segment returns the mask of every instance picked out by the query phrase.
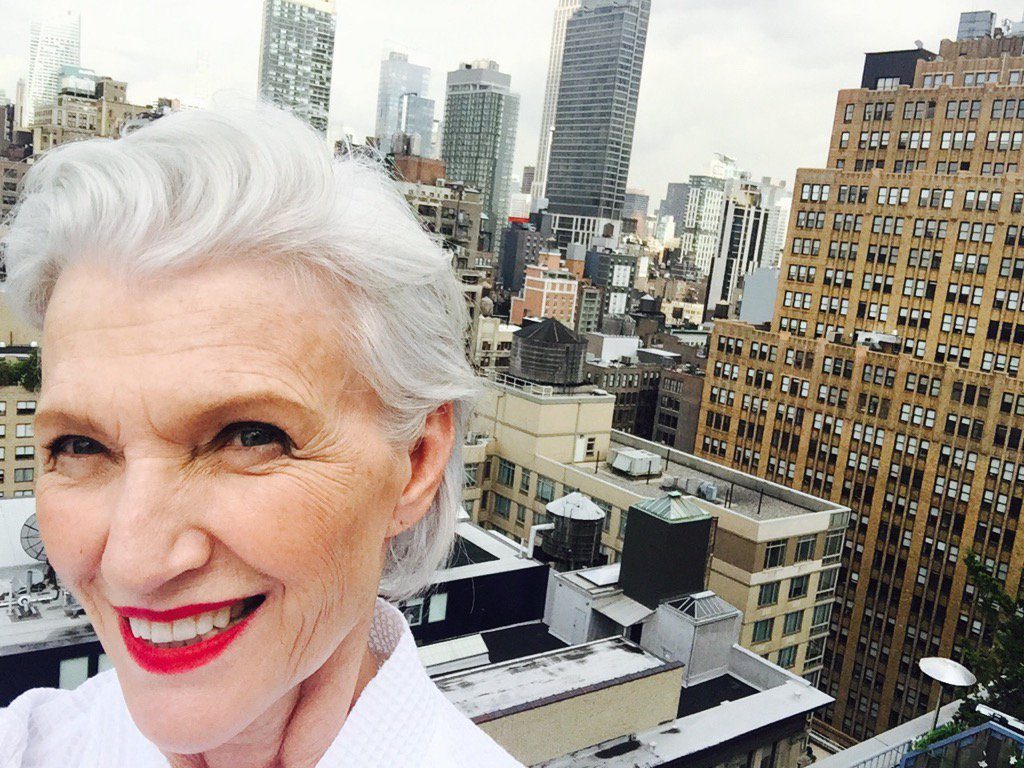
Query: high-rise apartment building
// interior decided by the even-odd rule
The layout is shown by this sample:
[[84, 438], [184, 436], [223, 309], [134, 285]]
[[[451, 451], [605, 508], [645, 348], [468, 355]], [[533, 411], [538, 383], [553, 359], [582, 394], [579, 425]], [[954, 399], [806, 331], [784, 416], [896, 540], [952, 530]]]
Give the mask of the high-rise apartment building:
[[569, 19], [579, 9], [582, 0], [558, 0], [554, 18], [542, 114], [542, 118], [535, 172], [530, 191], [535, 201], [545, 197], [545, 191], [552, 132], [554, 128], [562, 66], [566, 26]]
[[21, 107], [21, 125], [28, 127], [34, 124], [35, 114], [38, 109], [52, 105], [57, 96], [60, 83], [60, 70], [63, 65], [80, 66], [81, 15], [68, 10], [58, 12], [39, 17], [31, 22], [30, 31], [28, 76], [27, 87]]
[[466, 183], [482, 191], [485, 219], [481, 228], [481, 251], [491, 251], [496, 249], [508, 216], [513, 161], [519, 110], [519, 96], [511, 91], [511, 77], [499, 71], [498, 63], [488, 60], [480, 60], [462, 64], [459, 68], [448, 73], [442, 153], [449, 179]]
[[692, 175], [689, 180], [681, 219], [676, 220], [676, 235], [680, 241], [680, 259], [693, 262], [699, 272], [705, 275], [710, 273], [712, 263], [718, 251], [722, 225], [722, 216], [725, 203], [725, 180], [719, 177], [707, 175]]
[[434, 102], [429, 97], [430, 68], [410, 63], [407, 54], [388, 50], [386, 57], [381, 61], [376, 112], [375, 135], [384, 146], [388, 145], [392, 137], [399, 132], [412, 136], [418, 136], [420, 145], [418, 155], [431, 156], [434, 113]]
[[335, 0], [264, 0], [258, 88], [261, 99], [276, 106], [289, 110], [323, 134], [327, 131], [330, 101], [336, 19]]
[[700, 454], [851, 507], [852, 513], [821, 686], [837, 698], [819, 726], [838, 740], [860, 740], [934, 708], [941, 692], [916, 666], [923, 656], [961, 657], [968, 642], [989, 642], [992, 632], [975, 604], [963, 557], [974, 550], [1011, 595], [1024, 590], [1024, 537], [1017, 538], [1024, 501], [1024, 303], [1024, 182], [1019, 173], [1024, 152], [1024, 37], [1001, 36], [942, 43], [938, 57], [923, 50], [868, 55], [862, 88], [839, 91], [826, 167], [799, 170], [771, 330], [725, 321], [714, 326], [697, 448]]
[[589, 246], [594, 233], [602, 234], [606, 223], [621, 219], [631, 156], [635, 121], [650, 12], [650, 0], [583, 0], [581, 7], [567, 21], [553, 134], [546, 174], [546, 194], [560, 248], [574, 241]]
[[781, 204], [787, 193], [784, 182], [774, 182], [765, 176], [759, 183], [746, 179], [730, 179], [725, 181], [724, 202], [721, 219], [721, 229], [717, 252], [711, 266], [707, 296], [707, 307], [711, 312], [725, 305], [735, 305], [737, 290], [746, 275], [763, 266], [775, 266], [778, 262], [780, 218], [784, 209]]

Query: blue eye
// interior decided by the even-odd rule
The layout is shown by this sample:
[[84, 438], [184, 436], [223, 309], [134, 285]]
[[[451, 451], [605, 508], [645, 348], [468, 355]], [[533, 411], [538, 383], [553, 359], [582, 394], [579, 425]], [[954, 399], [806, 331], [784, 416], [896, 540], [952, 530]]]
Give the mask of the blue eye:
[[77, 435], [66, 435], [57, 438], [48, 445], [47, 449], [51, 456], [68, 455], [76, 456], [97, 454], [102, 452], [106, 449], [101, 443], [85, 436]]
[[290, 447], [290, 438], [279, 428], [269, 424], [257, 422], [245, 422], [231, 425], [225, 429], [223, 434], [232, 439], [237, 437], [242, 447], [257, 447], [274, 443], [278, 443], [285, 448]]

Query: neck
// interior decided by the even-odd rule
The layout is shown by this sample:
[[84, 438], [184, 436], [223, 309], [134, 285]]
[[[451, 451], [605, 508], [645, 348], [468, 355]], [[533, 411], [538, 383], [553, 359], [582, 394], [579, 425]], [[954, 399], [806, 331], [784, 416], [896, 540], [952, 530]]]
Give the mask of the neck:
[[166, 754], [172, 768], [314, 768], [335, 739], [359, 695], [377, 672], [378, 661], [367, 645], [369, 623], [353, 631], [319, 670], [286, 694], [237, 736], [219, 747], [201, 754], [188, 755]]

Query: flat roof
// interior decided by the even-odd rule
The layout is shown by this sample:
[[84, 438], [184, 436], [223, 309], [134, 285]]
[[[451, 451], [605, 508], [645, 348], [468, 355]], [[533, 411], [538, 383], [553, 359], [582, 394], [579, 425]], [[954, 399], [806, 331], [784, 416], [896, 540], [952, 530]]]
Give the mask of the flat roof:
[[[769, 489], [754, 488], [728, 481], [699, 467], [668, 460], [662, 454], [663, 468], [661, 477], [651, 477], [648, 483], [644, 478], [632, 478], [611, 470], [607, 463], [601, 463], [597, 470], [596, 475], [613, 484], [642, 496], [659, 497], [668, 493], [658, 485], [663, 477], [676, 477], [682, 481], [691, 480], [692, 489], [687, 495], [695, 495], [697, 485], [702, 482], [714, 482], [719, 490], [714, 504], [754, 519], [766, 520], [801, 515], [822, 509], [811, 509], [771, 495]], [[610, 449], [630, 447], [623, 443], [617, 442], [613, 434]]]
[[[547, 768], [633, 768], [663, 765], [670, 761], [703, 752], [762, 728], [794, 716], [805, 715], [832, 702], [832, 697], [804, 683], [791, 680], [779, 686], [732, 700], [717, 702], [712, 698], [707, 707], [672, 721], [635, 734], [629, 739], [619, 739], [592, 746], [546, 763]], [[733, 685], [729, 680], [719, 685], [729, 688]]]
[[507, 714], [583, 693], [587, 690], [607, 687], [681, 666], [678, 662], [665, 662], [622, 637], [613, 637], [472, 670], [464, 671], [435, 678], [436, 685], [463, 714], [477, 722], [483, 722]]
[[0, 656], [9, 656], [52, 648], [65, 647], [97, 641], [95, 633], [89, 620], [84, 614], [73, 617], [66, 616], [62, 600], [56, 599], [48, 602], [36, 602], [31, 604], [39, 610], [39, 617], [13, 621], [6, 610], [0, 610]]
[[[609, 450], [640, 449], [657, 454], [662, 459], [662, 475], [648, 478], [635, 478], [613, 471], [607, 462], [602, 462], [595, 468], [593, 462], [582, 464], [562, 464], [562, 466], [586, 472], [611, 484], [645, 498], [658, 498], [667, 494], [670, 489], [663, 489], [660, 483], [667, 477], [678, 478], [677, 489], [700, 506], [710, 505], [736, 513], [756, 521], [774, 520], [818, 512], [832, 513], [849, 511], [847, 507], [772, 482], [660, 444], [646, 440], [612, 429]], [[717, 488], [717, 497], [713, 502], [697, 496], [697, 488], [701, 482], [713, 482]]]
[[526, 557], [523, 548], [501, 535], [484, 529], [466, 519], [461, 519], [456, 529], [457, 537], [453, 558], [447, 567], [436, 570], [430, 583], [434, 584], [536, 567], [548, 567], [540, 561]]

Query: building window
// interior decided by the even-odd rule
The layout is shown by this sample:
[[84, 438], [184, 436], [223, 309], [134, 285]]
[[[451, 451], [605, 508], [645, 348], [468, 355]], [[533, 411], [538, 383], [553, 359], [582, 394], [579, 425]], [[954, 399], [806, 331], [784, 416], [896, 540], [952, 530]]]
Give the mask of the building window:
[[410, 626], [419, 626], [423, 621], [423, 598], [414, 598], [402, 604], [401, 609], [407, 621]]
[[34, 446], [16, 446], [15, 451], [15, 459], [33, 459], [35, 455], [34, 452]]
[[16, 437], [21, 438], [25, 438], [34, 437], [34, 425], [30, 423], [28, 424], [16, 424]]
[[552, 501], [554, 497], [555, 487], [554, 481], [550, 478], [538, 474], [536, 492], [536, 499], [544, 503]]
[[495, 494], [494, 503], [494, 513], [505, 519], [509, 518], [511, 503], [509, 499], [499, 494]]
[[517, 504], [517, 514], [516, 518], [518, 523], [525, 523], [526, 507], [521, 504]]
[[807, 595], [809, 584], [809, 575], [803, 575], [792, 579], [790, 583], [789, 596], [790, 600], [803, 598]]
[[30, 401], [17, 401], [17, 414], [20, 415], [33, 414], [36, 410], [36, 403], [35, 399]]
[[428, 622], [431, 623], [444, 620], [446, 616], [447, 600], [447, 593], [435, 593], [429, 597]]
[[785, 561], [786, 549], [787, 542], [783, 539], [769, 542], [766, 546], [764, 561], [764, 569], [779, 567], [783, 565]]
[[779, 580], [760, 585], [758, 601], [758, 607], [773, 605], [778, 602], [780, 587]]
[[497, 483], [508, 487], [512, 487], [514, 480], [515, 468], [515, 464], [505, 459], [501, 458], [499, 462]]
[[801, 630], [802, 626], [804, 611], [800, 610], [788, 613], [784, 616], [784, 623], [783, 634], [786, 635], [797, 633]]
[[73, 690], [86, 681], [88, 677], [89, 656], [83, 656], [79, 657], [64, 659], [59, 662], [59, 687], [66, 690]]
[[623, 538], [627, 523], [628, 509], [623, 509], [620, 513], [619, 523], [618, 538]]
[[800, 562], [814, 559], [815, 553], [816, 536], [811, 535], [797, 540], [795, 562]]
[[757, 643], [770, 641], [773, 632], [774, 618], [768, 618], [754, 623], [753, 630], [753, 642]]
[[468, 488], [478, 486], [479, 464], [466, 464], [464, 467], [464, 487]]
[[794, 645], [783, 648], [779, 651], [778, 658], [778, 665], [787, 669], [794, 667], [796, 662], [797, 646]]
[[520, 492], [524, 494], [529, 494], [529, 490], [531, 477], [531, 473], [529, 469], [523, 468], [521, 474], [519, 488]]

